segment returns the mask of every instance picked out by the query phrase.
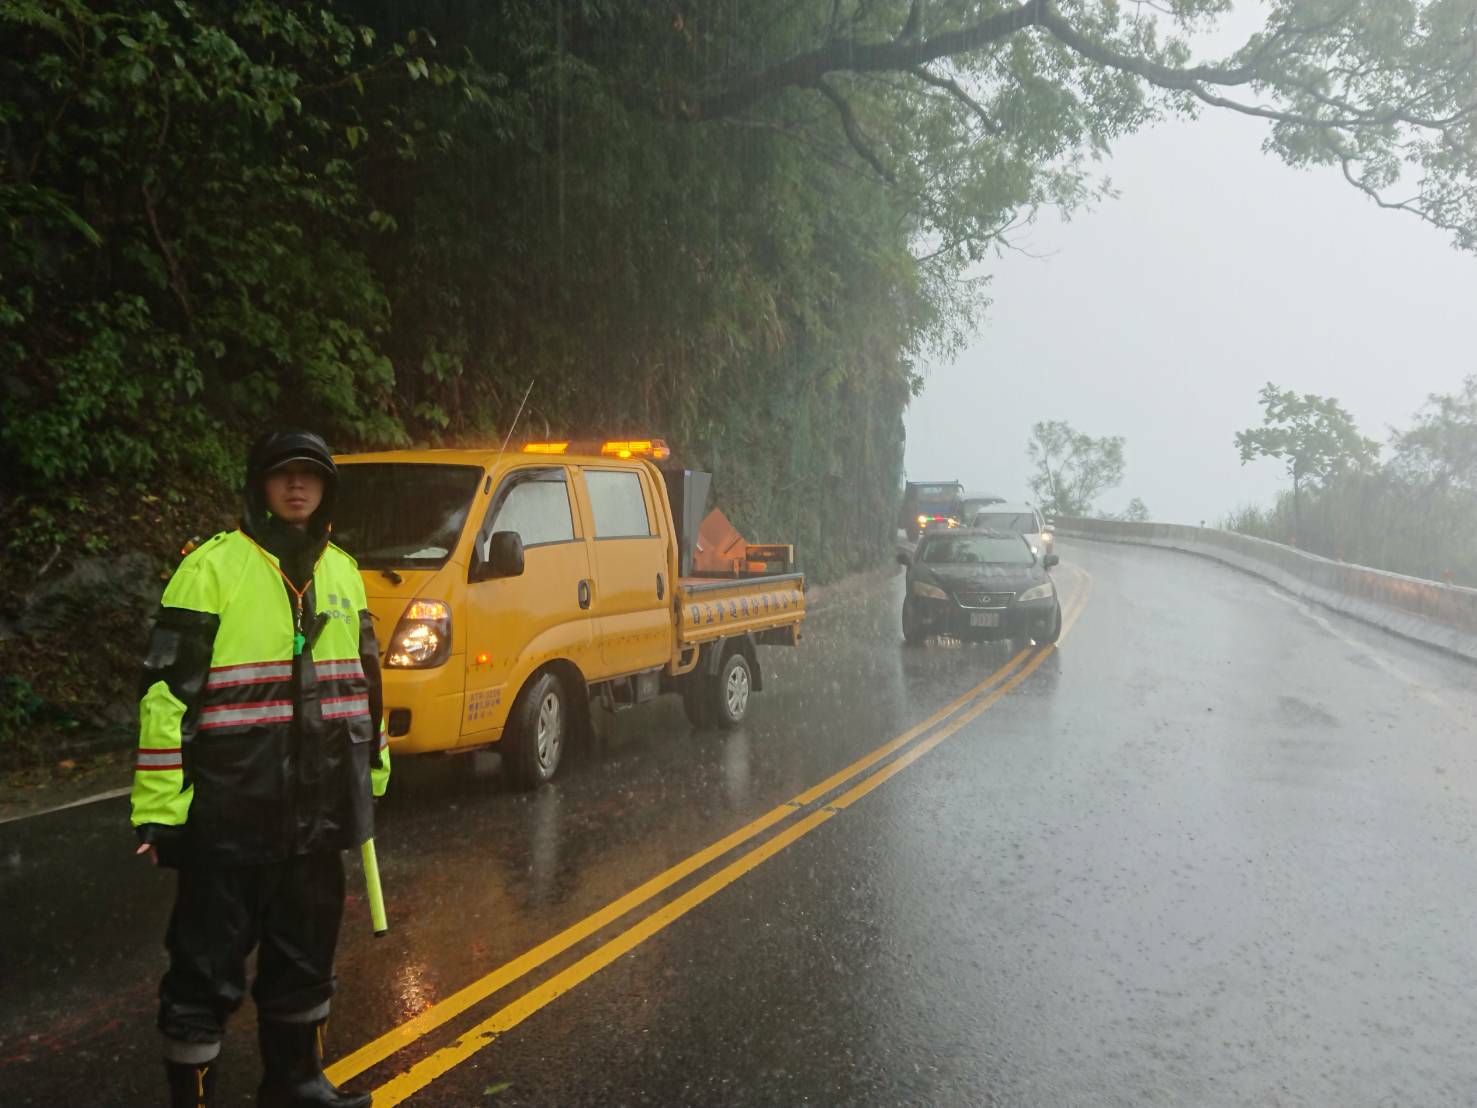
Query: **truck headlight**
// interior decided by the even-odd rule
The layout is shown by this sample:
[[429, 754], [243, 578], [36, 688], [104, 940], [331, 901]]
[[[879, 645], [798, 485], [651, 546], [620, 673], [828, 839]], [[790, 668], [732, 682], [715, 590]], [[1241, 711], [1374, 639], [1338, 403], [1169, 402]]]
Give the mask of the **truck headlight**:
[[437, 601], [416, 600], [409, 604], [391, 637], [386, 665], [393, 668], [430, 668], [443, 662], [449, 652], [451, 643], [451, 613], [447, 604]]
[[1017, 603], [1050, 598], [1053, 594], [1053, 585], [1049, 582], [1030, 588], [1017, 597]]
[[941, 588], [921, 582], [915, 582], [913, 586], [913, 590], [916, 595], [933, 599], [944, 600], [948, 599], [946, 592]]

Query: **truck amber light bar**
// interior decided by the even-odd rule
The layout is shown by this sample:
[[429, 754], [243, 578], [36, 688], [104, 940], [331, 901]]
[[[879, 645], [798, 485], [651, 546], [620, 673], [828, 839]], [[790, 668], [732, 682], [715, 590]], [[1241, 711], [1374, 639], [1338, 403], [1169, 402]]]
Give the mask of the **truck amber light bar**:
[[664, 459], [670, 456], [670, 450], [663, 440], [633, 440], [631, 441], [607, 441], [601, 445], [600, 454], [607, 456], [613, 456], [624, 459], [635, 457], [648, 457], [656, 459]]
[[662, 460], [671, 457], [671, 451], [664, 439], [646, 440], [625, 440], [570, 442], [566, 441], [528, 442], [522, 448], [523, 453], [541, 455], [596, 455], [626, 459], [641, 457]]

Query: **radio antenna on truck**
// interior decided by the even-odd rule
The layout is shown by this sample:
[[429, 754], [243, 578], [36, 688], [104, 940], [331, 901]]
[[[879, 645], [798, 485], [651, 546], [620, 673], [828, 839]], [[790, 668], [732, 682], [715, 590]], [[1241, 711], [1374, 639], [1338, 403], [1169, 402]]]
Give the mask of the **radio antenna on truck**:
[[500, 448], [497, 461], [500, 461], [513, 434], [523, 411], [536, 379], [536, 375], [530, 381], [514, 418]]

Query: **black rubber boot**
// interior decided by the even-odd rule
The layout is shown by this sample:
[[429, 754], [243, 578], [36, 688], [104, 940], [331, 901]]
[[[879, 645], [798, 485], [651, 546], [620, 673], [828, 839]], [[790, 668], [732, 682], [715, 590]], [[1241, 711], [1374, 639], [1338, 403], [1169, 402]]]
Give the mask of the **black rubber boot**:
[[263, 1108], [369, 1108], [372, 1099], [370, 1094], [341, 1093], [322, 1072], [322, 1035], [327, 1021], [308, 1023], [287, 1023], [263, 1020], [259, 1024], [259, 1035], [264, 1072], [257, 1103]]
[[215, 1062], [196, 1064], [177, 1063], [166, 1060], [165, 1064], [170, 1097], [169, 1102], [170, 1108], [208, 1108], [213, 1102], [212, 1095], [215, 1083]]

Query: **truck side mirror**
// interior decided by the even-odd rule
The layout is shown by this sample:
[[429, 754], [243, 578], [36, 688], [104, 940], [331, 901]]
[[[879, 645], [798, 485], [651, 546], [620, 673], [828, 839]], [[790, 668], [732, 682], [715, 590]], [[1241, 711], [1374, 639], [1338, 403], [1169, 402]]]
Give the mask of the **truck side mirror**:
[[1060, 557], [1054, 553], [1045, 555], [1043, 562], [1043, 568], [1050, 569], [1060, 564]]
[[473, 567], [472, 581], [522, 576], [525, 569], [524, 549], [520, 534], [513, 531], [494, 532], [484, 543], [479, 542], [479, 556]]
[[901, 565], [906, 567], [911, 565], [911, 556], [905, 552], [899, 551], [897, 554], [897, 562]]

